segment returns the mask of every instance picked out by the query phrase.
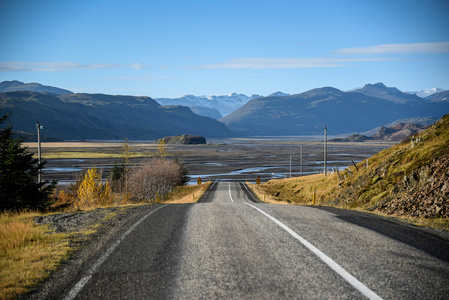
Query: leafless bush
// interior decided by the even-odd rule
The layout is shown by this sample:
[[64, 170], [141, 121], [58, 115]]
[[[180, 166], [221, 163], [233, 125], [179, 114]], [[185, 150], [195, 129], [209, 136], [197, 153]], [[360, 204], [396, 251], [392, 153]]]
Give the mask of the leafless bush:
[[158, 195], [162, 198], [173, 190], [177, 186], [183, 184], [184, 176], [182, 165], [171, 160], [159, 158], [155, 158], [146, 162], [140, 167], [131, 172], [129, 182], [131, 191], [136, 200], [141, 201], [145, 200], [154, 201]]

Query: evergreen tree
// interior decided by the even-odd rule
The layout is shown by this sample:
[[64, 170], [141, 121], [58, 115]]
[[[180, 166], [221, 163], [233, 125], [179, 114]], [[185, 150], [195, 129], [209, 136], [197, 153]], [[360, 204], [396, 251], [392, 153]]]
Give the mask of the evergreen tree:
[[[50, 184], [46, 181], [41, 183], [37, 182], [38, 174], [46, 162], [39, 164], [37, 159], [33, 159], [33, 153], [27, 151], [27, 147], [22, 146], [23, 138], [14, 138], [14, 131], [9, 121], [5, 128], [0, 129], [0, 211], [6, 210], [35, 209], [43, 209], [50, 204], [51, 195], [56, 185], [55, 181]], [[0, 119], [0, 126], [8, 120], [10, 114], [5, 114]]]

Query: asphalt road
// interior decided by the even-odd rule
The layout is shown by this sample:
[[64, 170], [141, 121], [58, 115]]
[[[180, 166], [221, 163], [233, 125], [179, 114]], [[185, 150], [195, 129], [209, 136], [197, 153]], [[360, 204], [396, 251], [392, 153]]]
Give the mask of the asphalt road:
[[158, 205], [149, 206], [141, 217], [122, 229], [113, 242], [108, 245], [78, 273], [60, 298], [73, 299], [282, 299], [288, 298], [308, 299], [449, 299], [449, 239], [430, 231], [402, 224], [369, 214], [331, 208], [255, 203], [242, 184], [235, 182], [216, 182], [201, 203]]

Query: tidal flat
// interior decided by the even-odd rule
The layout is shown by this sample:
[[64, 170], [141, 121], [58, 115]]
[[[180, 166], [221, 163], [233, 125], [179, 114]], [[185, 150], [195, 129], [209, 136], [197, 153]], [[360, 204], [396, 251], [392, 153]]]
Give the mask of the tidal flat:
[[[273, 179], [323, 173], [324, 169], [324, 141], [293, 137], [283, 138], [276, 138], [264, 138], [211, 140], [205, 145], [166, 145], [166, 158], [171, 159], [177, 158], [185, 165], [191, 178], [191, 184], [195, 184], [199, 176], [203, 180], [246, 181], [255, 181], [258, 176], [264, 182]], [[42, 176], [43, 180], [58, 180], [61, 185], [76, 181], [85, 170], [95, 167], [102, 172], [103, 179], [106, 179], [115, 164], [119, 165], [123, 147], [125, 141], [83, 141], [75, 142], [41, 143], [42, 158], [47, 162]], [[327, 142], [327, 168], [329, 173], [337, 169], [341, 170], [352, 165], [352, 162], [358, 163], [395, 144], [385, 142], [371, 143], [334, 143]], [[150, 141], [127, 141], [130, 148], [130, 168], [138, 167], [144, 161], [158, 156], [158, 145]], [[28, 143], [29, 150], [37, 154], [37, 143]], [[302, 160], [301, 157], [301, 144], [302, 146]]]

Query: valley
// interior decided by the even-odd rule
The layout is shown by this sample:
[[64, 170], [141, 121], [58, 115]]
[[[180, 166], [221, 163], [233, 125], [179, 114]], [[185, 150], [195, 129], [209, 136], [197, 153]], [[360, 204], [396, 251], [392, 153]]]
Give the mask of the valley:
[[[324, 164], [324, 154], [323, 141], [300, 138], [281, 138], [236, 139], [210, 140], [208, 145], [166, 145], [169, 158], [179, 158], [189, 172], [191, 179], [191, 184], [196, 184], [197, 178], [201, 177], [203, 181], [213, 180], [240, 181], [254, 181], [259, 175], [262, 182], [272, 179], [290, 177], [290, 153], [292, 158], [291, 169], [292, 176], [301, 176], [300, 148], [303, 144], [303, 156], [302, 175], [309, 175], [323, 172]], [[59, 180], [60, 185], [68, 184], [76, 180], [84, 170], [95, 167], [103, 174], [105, 180], [115, 163], [119, 164], [123, 142], [67, 142], [65, 143], [42, 143], [42, 156], [47, 162], [42, 178], [46, 180]], [[390, 142], [352, 143], [329, 143], [327, 151], [327, 166], [330, 171], [337, 168], [341, 170], [352, 165], [352, 161], [357, 163], [395, 144]], [[137, 166], [150, 157], [157, 155], [157, 145], [150, 142], [129, 142], [133, 154], [130, 161], [131, 166]], [[37, 143], [28, 143], [30, 151], [37, 152]]]

